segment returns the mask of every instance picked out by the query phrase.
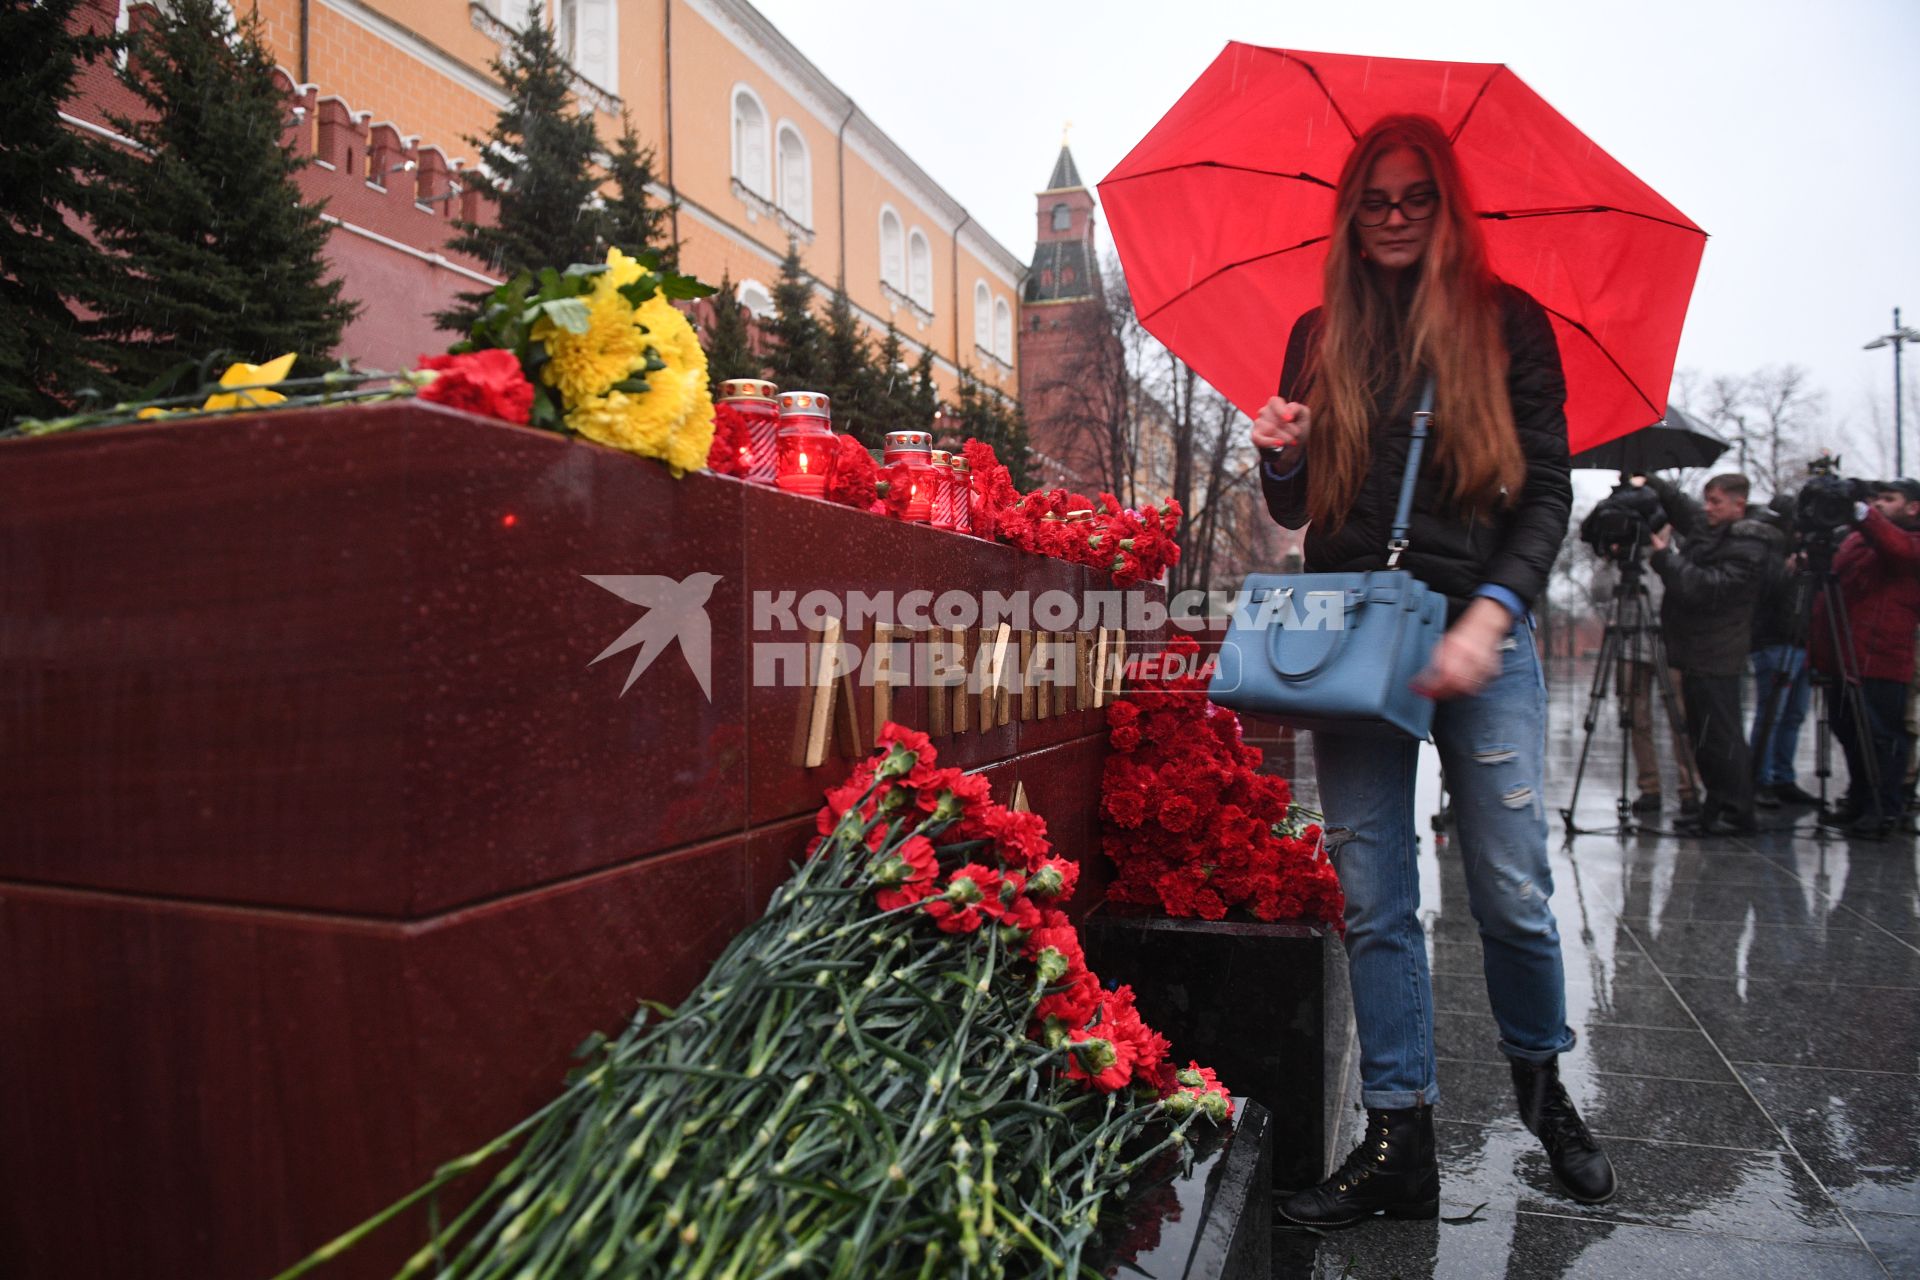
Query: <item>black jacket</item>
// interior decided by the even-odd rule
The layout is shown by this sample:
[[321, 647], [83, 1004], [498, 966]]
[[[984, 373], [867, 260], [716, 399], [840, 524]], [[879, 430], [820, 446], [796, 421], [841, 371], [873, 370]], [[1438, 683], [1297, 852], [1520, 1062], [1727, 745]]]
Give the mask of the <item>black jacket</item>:
[[1771, 579], [1773, 563], [1784, 553], [1784, 536], [1756, 519], [1742, 518], [1717, 527], [1708, 526], [1702, 508], [1667, 482], [1656, 477], [1650, 480], [1681, 543], [1653, 554], [1648, 562], [1666, 586], [1660, 615], [1671, 666], [1697, 675], [1736, 676], [1742, 674], [1751, 645], [1754, 610]]
[[[1526, 468], [1524, 487], [1515, 506], [1476, 514], [1459, 511], [1445, 490], [1433, 438], [1475, 424], [1450, 424], [1436, 417], [1416, 482], [1408, 548], [1400, 565], [1449, 598], [1450, 616], [1457, 616], [1483, 584], [1503, 586], [1530, 608], [1543, 589], [1566, 534], [1572, 500], [1564, 413], [1565, 383], [1556, 342], [1546, 312], [1524, 291], [1502, 284], [1499, 299], [1509, 360], [1508, 386]], [[1308, 572], [1354, 572], [1384, 568], [1392, 520], [1406, 461], [1417, 390], [1399, 404], [1387, 405], [1391, 390], [1375, 406], [1370, 465], [1353, 506], [1338, 530], [1309, 529], [1303, 548]], [[1293, 401], [1305, 399], [1304, 368], [1320, 328], [1323, 312], [1316, 308], [1297, 321], [1288, 342], [1278, 394]], [[1298, 528], [1307, 521], [1307, 465], [1279, 482], [1262, 466], [1263, 489], [1272, 517], [1285, 528]]]

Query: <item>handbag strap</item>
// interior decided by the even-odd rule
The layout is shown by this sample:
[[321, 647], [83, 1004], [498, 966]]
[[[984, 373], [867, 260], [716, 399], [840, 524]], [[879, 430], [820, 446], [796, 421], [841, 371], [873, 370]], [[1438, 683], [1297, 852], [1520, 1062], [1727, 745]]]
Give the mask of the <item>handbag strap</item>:
[[1397, 569], [1401, 555], [1409, 546], [1408, 535], [1417, 474], [1431, 420], [1435, 393], [1434, 379], [1430, 373], [1425, 379], [1419, 405], [1412, 416], [1412, 431], [1406, 467], [1403, 475], [1389, 543], [1386, 567], [1390, 570]]

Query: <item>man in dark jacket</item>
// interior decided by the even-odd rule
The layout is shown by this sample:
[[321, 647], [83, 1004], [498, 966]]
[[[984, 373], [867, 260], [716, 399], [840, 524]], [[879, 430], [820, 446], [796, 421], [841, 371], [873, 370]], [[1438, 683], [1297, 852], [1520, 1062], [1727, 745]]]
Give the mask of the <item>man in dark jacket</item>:
[[[1684, 833], [1714, 835], [1753, 831], [1755, 824], [1750, 752], [1744, 733], [1741, 679], [1750, 645], [1754, 604], [1777, 550], [1778, 534], [1746, 516], [1747, 478], [1734, 472], [1709, 479], [1699, 505], [1659, 477], [1648, 481], [1659, 495], [1671, 525], [1653, 536], [1649, 564], [1666, 585], [1661, 621], [1672, 666], [1681, 673], [1683, 702], [1697, 769], [1707, 791], [1699, 816], [1679, 826]], [[1676, 530], [1684, 540], [1677, 548], [1669, 544]]]
[[[1815, 598], [1810, 640], [1814, 670], [1832, 678], [1856, 678], [1866, 723], [1860, 724], [1852, 696], [1838, 697], [1833, 723], [1849, 765], [1849, 788], [1840, 810], [1822, 819], [1858, 834], [1875, 835], [1888, 833], [1902, 813], [1906, 746], [1903, 722], [1906, 688], [1914, 669], [1915, 627], [1920, 621], [1920, 484], [1908, 479], [1883, 484], [1872, 504], [1860, 503], [1855, 508], [1857, 527], [1835, 551], [1833, 563], [1854, 645], [1844, 664], [1834, 645], [1824, 597]], [[1876, 790], [1867, 786], [1868, 758], [1879, 782]]]

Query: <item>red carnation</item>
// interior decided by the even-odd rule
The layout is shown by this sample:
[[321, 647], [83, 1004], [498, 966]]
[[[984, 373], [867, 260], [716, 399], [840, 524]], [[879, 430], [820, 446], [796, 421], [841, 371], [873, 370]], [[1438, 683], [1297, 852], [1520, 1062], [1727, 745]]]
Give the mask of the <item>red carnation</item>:
[[869, 509], [876, 500], [877, 468], [869, 451], [855, 436], [842, 434], [835, 438], [836, 457], [825, 496], [831, 501], [861, 509]]
[[461, 354], [422, 356], [417, 367], [435, 371], [438, 375], [418, 392], [421, 399], [522, 425], [528, 423], [534, 392], [516, 356], [509, 350], [489, 349]]
[[913, 483], [913, 471], [905, 461], [897, 461], [883, 468], [878, 472], [877, 495], [886, 515], [896, 519], [906, 519]]
[[874, 871], [875, 878], [884, 886], [875, 897], [881, 910], [891, 910], [923, 900], [931, 896], [937, 871], [935, 851], [930, 841], [918, 834], [911, 836], [887, 856]]
[[1171, 833], [1182, 833], [1191, 828], [1198, 815], [1198, 807], [1187, 795], [1172, 795], [1162, 802], [1157, 815], [1160, 825]]
[[1071, 1032], [1072, 1045], [1068, 1057], [1068, 1073], [1071, 1078], [1087, 1081], [1103, 1092], [1114, 1092], [1126, 1086], [1132, 1078], [1133, 1064], [1133, 1045], [1127, 1041], [1110, 1039], [1093, 1032], [1076, 1029]]
[[951, 933], [972, 932], [978, 929], [986, 917], [998, 918], [1005, 910], [1000, 898], [1001, 878], [997, 871], [979, 864], [968, 864], [955, 870], [949, 878], [947, 890], [940, 896], [927, 901], [924, 908], [942, 931]]
[[1138, 791], [1109, 791], [1103, 798], [1103, 806], [1108, 817], [1120, 827], [1129, 829], [1139, 827], [1145, 816], [1144, 798]]
[[750, 429], [745, 419], [728, 404], [722, 403], [715, 406], [715, 430], [707, 462], [708, 469], [718, 474], [740, 477], [749, 473], [752, 461], [752, 442]]
[[997, 805], [984, 811], [981, 826], [995, 841], [1004, 862], [1011, 866], [1024, 869], [1038, 867], [1050, 851], [1045, 821], [1040, 815], [1029, 812], [1016, 812]]

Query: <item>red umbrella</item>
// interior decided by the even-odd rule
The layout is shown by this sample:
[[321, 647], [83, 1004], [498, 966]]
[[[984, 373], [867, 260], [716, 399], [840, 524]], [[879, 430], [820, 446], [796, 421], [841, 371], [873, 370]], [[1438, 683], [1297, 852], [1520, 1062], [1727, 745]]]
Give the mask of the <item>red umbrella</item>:
[[1486, 228], [1493, 270], [1540, 301], [1552, 317], [1567, 378], [1570, 447], [1576, 452], [1637, 429], [1664, 413], [1681, 329], [1706, 233], [1590, 140], [1502, 64], [1451, 63], [1279, 50], [1232, 42], [1164, 117], [1098, 186], [1135, 306], [1145, 327], [1250, 416], [1276, 391], [1287, 336], [1298, 317], [1319, 304], [1336, 179], [1357, 137], [1384, 115], [1406, 113], [1431, 115], [1447, 130]]

